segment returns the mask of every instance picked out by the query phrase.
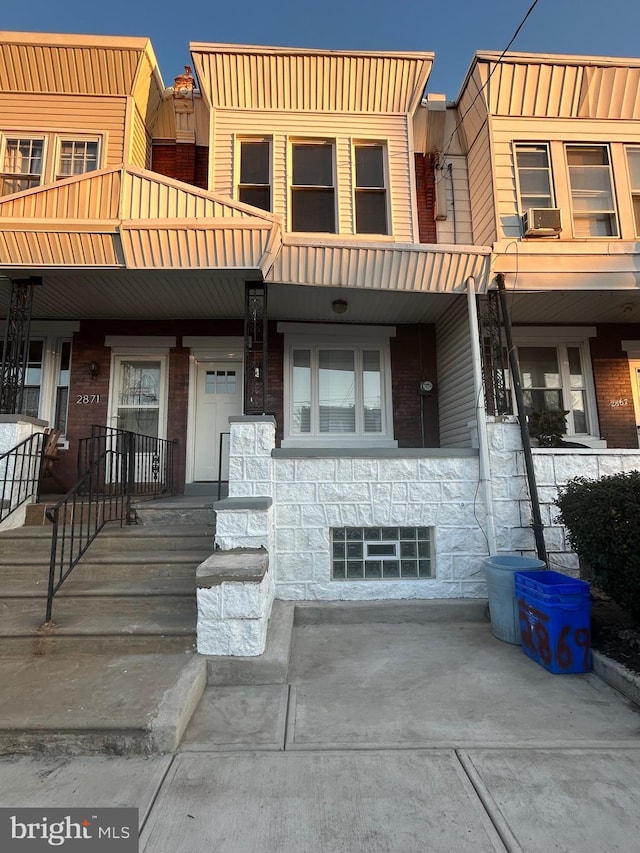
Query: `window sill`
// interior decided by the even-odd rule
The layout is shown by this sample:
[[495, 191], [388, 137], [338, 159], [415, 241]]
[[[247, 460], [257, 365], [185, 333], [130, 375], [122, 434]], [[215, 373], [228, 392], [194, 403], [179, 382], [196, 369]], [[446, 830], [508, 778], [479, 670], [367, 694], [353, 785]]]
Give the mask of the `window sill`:
[[337, 436], [333, 439], [307, 436], [303, 437], [290, 437], [283, 439], [281, 446], [284, 450], [292, 448], [338, 450], [343, 449], [394, 448], [398, 448], [398, 441], [389, 438], [379, 437], [375, 439], [368, 439], [363, 437], [345, 436]]

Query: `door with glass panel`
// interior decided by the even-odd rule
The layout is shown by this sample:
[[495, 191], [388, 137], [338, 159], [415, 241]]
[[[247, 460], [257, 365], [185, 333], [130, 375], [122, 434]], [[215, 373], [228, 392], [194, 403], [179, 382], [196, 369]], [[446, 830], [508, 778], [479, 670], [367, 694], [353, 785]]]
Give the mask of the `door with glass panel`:
[[[165, 377], [166, 362], [163, 358], [137, 356], [131, 357], [116, 357], [111, 400], [110, 425], [118, 430], [137, 434], [133, 447], [133, 459], [125, 463], [133, 466], [135, 483], [148, 479], [147, 473], [153, 469], [154, 457], [158, 455], [158, 443], [152, 439], [164, 439], [166, 435]], [[122, 454], [126, 440], [123, 435], [112, 437], [111, 450]], [[118, 477], [123, 476], [122, 459], [118, 471]], [[129, 478], [132, 472], [128, 469]]]
[[197, 362], [196, 378], [194, 461], [193, 481], [209, 481], [228, 480], [229, 416], [242, 415], [242, 366], [240, 362]]
[[[635, 412], [636, 429], [638, 436], [638, 444], [640, 447], [640, 359], [629, 359], [629, 365], [631, 378], [633, 401]], [[611, 405], [622, 406], [626, 406], [629, 401], [623, 397], [622, 398], [611, 401]]]

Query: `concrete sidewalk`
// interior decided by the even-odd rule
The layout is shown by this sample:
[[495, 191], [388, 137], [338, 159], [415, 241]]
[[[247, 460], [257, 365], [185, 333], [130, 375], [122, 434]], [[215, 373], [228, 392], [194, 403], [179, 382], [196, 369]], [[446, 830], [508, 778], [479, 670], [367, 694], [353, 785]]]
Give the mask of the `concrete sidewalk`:
[[157, 757], [0, 758], [0, 806], [138, 806], [140, 813], [140, 850], [149, 853], [294, 853], [453, 851], [636, 851], [640, 834], [640, 709], [594, 675], [553, 676], [524, 656], [519, 648], [495, 641], [486, 622], [365, 622], [358, 624], [303, 624], [295, 626], [288, 685], [207, 687], [176, 754]]

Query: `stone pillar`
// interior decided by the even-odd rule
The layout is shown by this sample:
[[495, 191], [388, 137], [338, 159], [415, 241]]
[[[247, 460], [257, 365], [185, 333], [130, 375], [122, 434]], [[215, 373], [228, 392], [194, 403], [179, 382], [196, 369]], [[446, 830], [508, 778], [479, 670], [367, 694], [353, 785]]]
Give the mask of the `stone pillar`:
[[535, 541], [531, 524], [529, 488], [524, 463], [522, 443], [519, 424], [515, 416], [497, 416], [487, 418], [487, 428], [497, 547], [500, 552], [508, 553], [519, 552], [527, 556], [536, 557]]

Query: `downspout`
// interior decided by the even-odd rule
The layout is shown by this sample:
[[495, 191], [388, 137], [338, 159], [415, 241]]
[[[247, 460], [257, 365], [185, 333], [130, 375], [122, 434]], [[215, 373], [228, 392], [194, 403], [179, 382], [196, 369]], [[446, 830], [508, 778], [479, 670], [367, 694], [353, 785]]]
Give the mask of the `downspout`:
[[489, 452], [487, 427], [484, 400], [484, 391], [482, 378], [481, 354], [478, 333], [478, 320], [474, 277], [470, 276], [466, 279], [468, 308], [475, 401], [475, 407], [479, 452], [479, 477], [486, 508], [486, 536], [490, 556], [497, 554], [497, 550]]
[[517, 408], [528, 484], [529, 488], [532, 512], [532, 525], [538, 558], [546, 563], [547, 559], [543, 530], [544, 526], [542, 522], [530, 439], [525, 412], [525, 406], [522, 391], [520, 371], [513, 343], [512, 330], [503, 273], [497, 273], [496, 278], [507, 345], [511, 372]]

